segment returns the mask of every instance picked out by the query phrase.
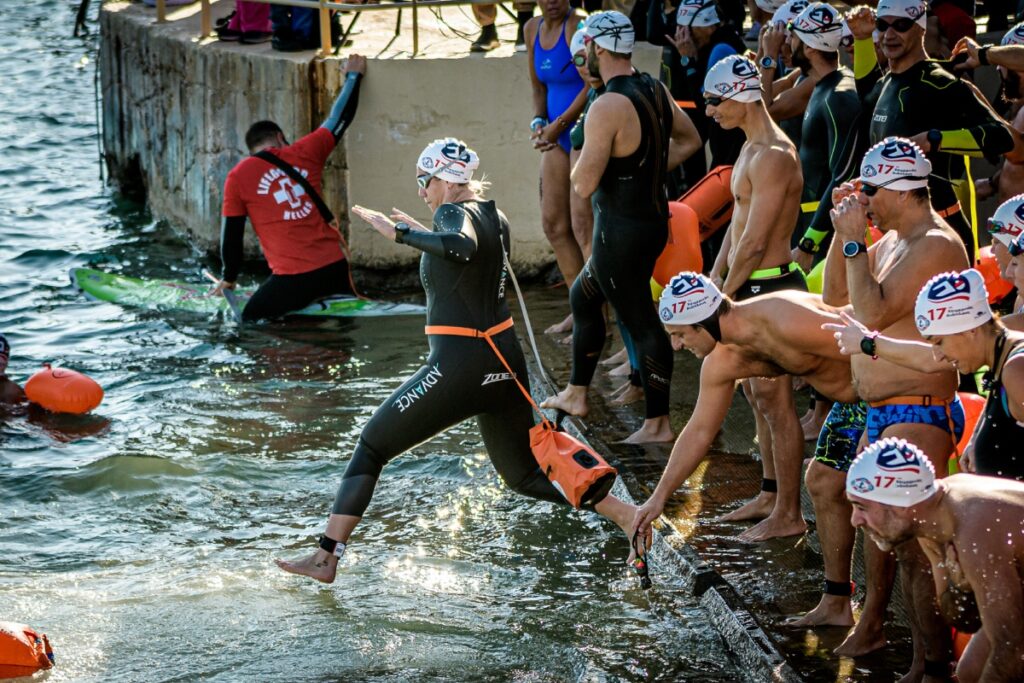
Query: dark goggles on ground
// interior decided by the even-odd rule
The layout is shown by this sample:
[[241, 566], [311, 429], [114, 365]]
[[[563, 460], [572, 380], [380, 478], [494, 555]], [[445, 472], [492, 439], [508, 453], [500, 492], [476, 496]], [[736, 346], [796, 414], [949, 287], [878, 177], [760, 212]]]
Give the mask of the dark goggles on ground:
[[453, 165], [455, 163], [453, 159], [436, 168], [428, 174], [415, 177], [417, 184], [423, 191], [427, 189], [431, 181], [437, 174]]
[[579, 53], [573, 56], [572, 63], [577, 67], [583, 67], [587, 62], [587, 55], [583, 53]]
[[915, 24], [915, 20], [907, 17], [900, 17], [890, 23], [880, 18], [876, 18], [876, 28], [880, 34], [886, 32], [890, 27], [899, 33], [905, 33], [911, 29]]

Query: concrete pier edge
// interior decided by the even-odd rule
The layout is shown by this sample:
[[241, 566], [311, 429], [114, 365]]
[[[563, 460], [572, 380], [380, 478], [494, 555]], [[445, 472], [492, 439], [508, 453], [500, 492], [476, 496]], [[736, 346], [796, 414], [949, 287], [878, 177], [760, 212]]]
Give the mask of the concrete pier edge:
[[[682, 536], [672, 523], [661, 517], [661, 530], [655, 530], [654, 541], [650, 553], [652, 561], [652, 576], [657, 582], [657, 575], [669, 575], [681, 582], [686, 592], [694, 597], [744, 672], [747, 680], [752, 682], [789, 683], [804, 680], [788, 663], [769, 635], [762, 627], [729, 581], [702, 559], [696, 550], [682, 540]], [[525, 353], [534, 399], [539, 403], [549, 396], [536, 360], [531, 353]], [[621, 472], [611, 492], [622, 500], [637, 504]], [[567, 418], [562, 425], [564, 430], [587, 444], [591, 445], [579, 425], [582, 421], [578, 418]]]

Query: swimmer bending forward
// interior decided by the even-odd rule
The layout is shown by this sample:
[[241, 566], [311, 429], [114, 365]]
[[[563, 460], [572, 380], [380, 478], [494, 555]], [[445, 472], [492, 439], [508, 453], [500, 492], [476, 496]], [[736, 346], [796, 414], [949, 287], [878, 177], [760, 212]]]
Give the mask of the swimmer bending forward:
[[[430, 353], [425, 365], [384, 401], [364, 427], [340, 485], [319, 549], [309, 556], [295, 561], [276, 560], [280, 569], [330, 583], [334, 581], [339, 560], [352, 533], [369, 504], [382, 469], [391, 459], [470, 417], [476, 417], [488, 453], [498, 473], [509, 487], [524, 495], [556, 503], [568, 503], [542, 472], [530, 449], [529, 430], [535, 425], [532, 410], [507, 370], [483, 338], [429, 334]], [[483, 201], [481, 183], [470, 181], [480, 159], [459, 140], [449, 138], [433, 141], [420, 155], [416, 170], [420, 196], [434, 212], [432, 231], [405, 214], [393, 209], [394, 223], [383, 214], [356, 206], [351, 210], [386, 237], [423, 251], [420, 272], [427, 299], [427, 324], [486, 330], [511, 319], [505, 297], [506, 273], [503, 254], [509, 243], [508, 222], [491, 201]], [[512, 325], [492, 339], [517, 377], [528, 389], [529, 381], [524, 358]], [[626, 530], [633, 519], [635, 507], [608, 495], [593, 508]]]

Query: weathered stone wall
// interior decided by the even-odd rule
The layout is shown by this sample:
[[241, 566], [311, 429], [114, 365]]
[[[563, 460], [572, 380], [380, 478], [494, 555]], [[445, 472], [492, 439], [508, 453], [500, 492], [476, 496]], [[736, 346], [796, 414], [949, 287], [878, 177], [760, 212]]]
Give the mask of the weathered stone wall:
[[[271, 51], [271, 46], [199, 41], [198, 6], [176, 10], [165, 24], [155, 24], [153, 11], [140, 3], [110, 2], [103, 4], [101, 54], [104, 148], [114, 179], [131, 183], [140, 174], [153, 212], [187, 233], [201, 248], [214, 249], [219, 239], [219, 211], [224, 180], [231, 167], [245, 155], [244, 132], [253, 121], [267, 118], [277, 121], [293, 140], [321, 123], [341, 85], [340, 59], [321, 60], [310, 53], [289, 54]], [[482, 156], [481, 172], [494, 183], [491, 194], [513, 225], [513, 259], [518, 267], [530, 272], [552, 261], [551, 251], [541, 231], [537, 192], [539, 157], [528, 141], [527, 123], [533, 115], [526, 56], [505, 51], [504, 56], [371, 59], [361, 93], [358, 115], [329, 162], [325, 175], [325, 199], [346, 222], [349, 201], [385, 211], [397, 206], [426, 222], [429, 216], [413, 181], [416, 154], [432, 139], [452, 135], [465, 139]], [[385, 268], [411, 266], [418, 256], [414, 251], [388, 242], [357, 220], [348, 235], [356, 267]], [[660, 51], [650, 47], [637, 54], [644, 69], [654, 72]], [[234, 3], [216, 2], [214, 14], [226, 14]], [[250, 253], [256, 253], [250, 230], [246, 239]], [[356, 46], [373, 54], [371, 46]]]

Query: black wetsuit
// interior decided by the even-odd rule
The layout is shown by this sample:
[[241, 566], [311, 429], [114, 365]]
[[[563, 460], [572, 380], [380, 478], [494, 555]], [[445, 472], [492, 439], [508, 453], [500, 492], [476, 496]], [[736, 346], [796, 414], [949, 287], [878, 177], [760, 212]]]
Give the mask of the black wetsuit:
[[[830, 212], [832, 208], [831, 189], [859, 174], [859, 163], [866, 148], [866, 140], [859, 135], [859, 122], [861, 106], [852, 72], [842, 67], [823, 77], [815, 86], [803, 116], [801, 139], [805, 142], [799, 149], [804, 185], [801, 201], [801, 228], [794, 233], [794, 247], [809, 228], [831, 234]], [[819, 261], [827, 252], [829, 244], [827, 238], [820, 243], [817, 253]]]
[[[996, 476], [1024, 481], [1024, 451], [1021, 446], [1024, 441], [1024, 426], [1011, 415], [1008, 408], [1006, 392], [1001, 381], [1002, 370], [1005, 365], [1005, 360], [996, 370], [988, 384], [989, 394], [983, 410], [982, 420], [974, 439], [974, 462], [976, 474]], [[1024, 353], [1024, 342], [1008, 353], [1006, 360]]]
[[[426, 364], [380, 405], [363, 429], [336, 496], [333, 513], [361, 517], [369, 503], [382, 468], [397, 455], [475, 415], [490, 459], [506, 484], [519, 493], [551, 502], [567, 503], [539, 468], [530, 448], [529, 429], [535, 425], [531, 407], [489, 345], [483, 339], [445, 335], [429, 335], [430, 352]], [[424, 251], [419, 271], [427, 297], [427, 325], [455, 326], [486, 330], [510, 318], [505, 296], [506, 274], [502, 254], [502, 239], [507, 248], [509, 237], [507, 221], [491, 201], [441, 205], [435, 214], [434, 232], [410, 231], [401, 241]], [[530, 388], [525, 362], [514, 330], [508, 328], [493, 339], [520, 382]]]
[[592, 199], [594, 226], [592, 254], [570, 290], [570, 301], [574, 319], [572, 385], [589, 386], [595, 372], [606, 334], [603, 306], [606, 300], [612, 305], [618, 318], [629, 331], [638, 357], [640, 376], [646, 399], [646, 416], [650, 418], [668, 415], [668, 400], [673, 358], [670, 343], [652, 304], [649, 282], [656, 261], [666, 244], [668, 232], [668, 207], [665, 182], [672, 123], [671, 107], [665, 88], [645, 73], [614, 77], [606, 86], [606, 91], [622, 94], [631, 101], [639, 117], [641, 138], [638, 150], [626, 157], [611, 157]]
[[[301, 309], [319, 299], [338, 294], [354, 294], [351, 284], [348, 259], [343, 259], [309, 272], [287, 275], [271, 275], [250, 298], [242, 312], [243, 321], [279, 318], [289, 312]], [[247, 216], [224, 216], [221, 231], [222, 280], [233, 283], [237, 280], [242, 263], [244, 230]], [[352, 73], [346, 76], [342, 89], [334, 103], [328, 117], [320, 127], [330, 129], [337, 143], [356, 115], [362, 74]]]
[[[933, 61], [923, 60], [898, 74], [888, 73], [883, 77], [878, 66], [856, 82], [860, 95], [876, 100], [870, 123], [870, 144], [874, 144], [889, 136], [911, 137], [936, 128], [944, 134], [940, 151], [927, 153], [933, 168], [929, 181], [932, 205], [956, 231], [963, 241], [973, 263], [973, 238], [968, 218], [963, 210], [954, 210], [958, 201], [952, 183], [965, 177], [964, 155], [984, 156], [991, 161], [1013, 148], [1013, 138], [988, 106], [979, 99], [974, 90]], [[859, 50], [865, 41], [857, 41], [855, 48]]]

